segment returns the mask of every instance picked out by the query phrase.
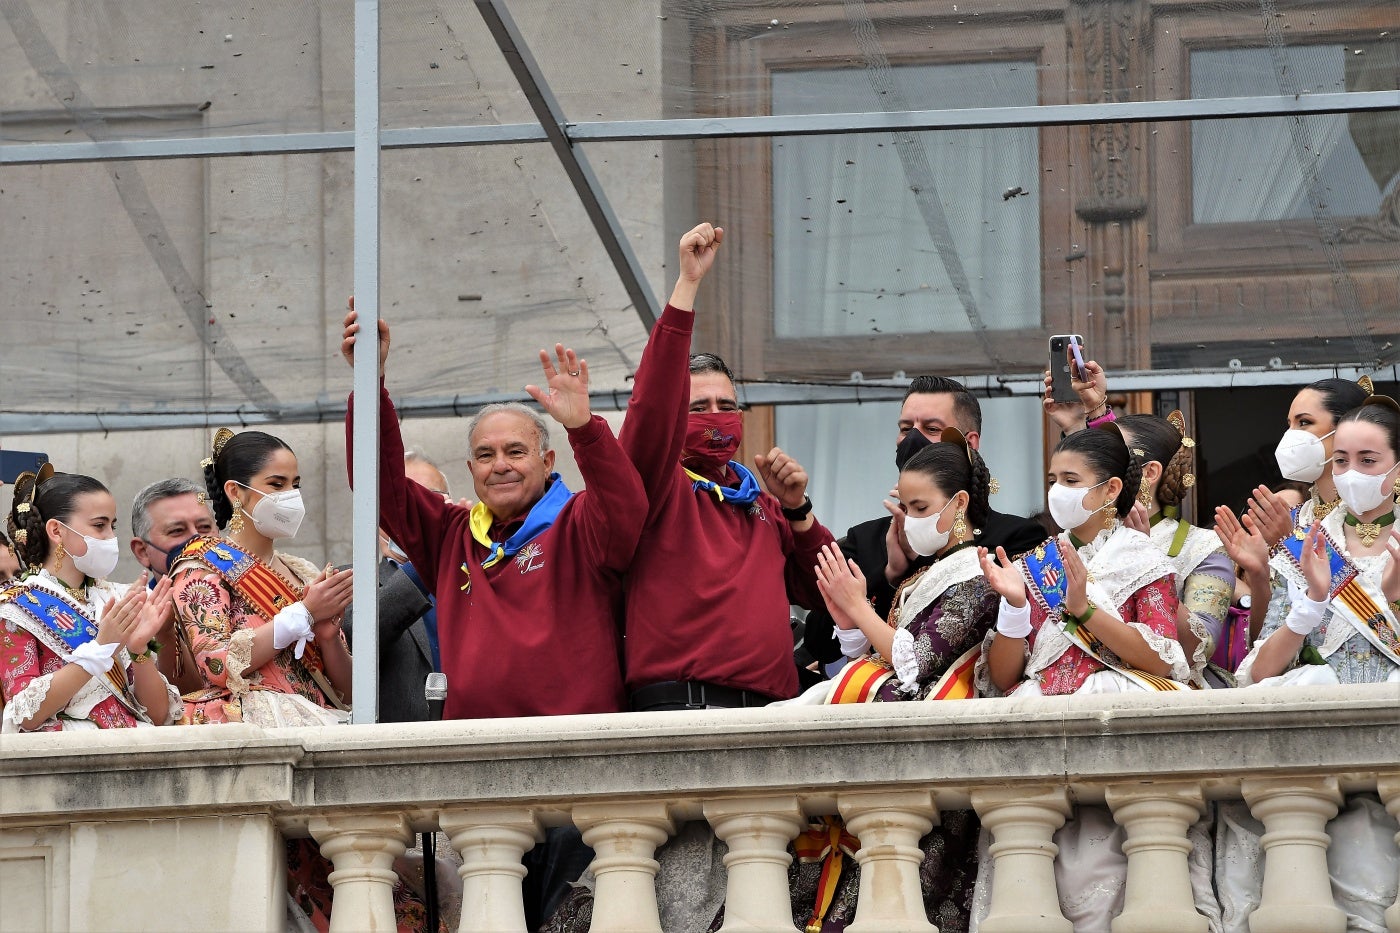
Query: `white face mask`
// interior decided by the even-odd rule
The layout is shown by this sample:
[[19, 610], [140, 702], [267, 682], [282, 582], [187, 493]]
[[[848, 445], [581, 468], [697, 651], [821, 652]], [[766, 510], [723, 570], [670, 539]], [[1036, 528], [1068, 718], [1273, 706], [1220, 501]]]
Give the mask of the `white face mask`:
[[940, 532], [937, 527], [938, 522], [952, 501], [951, 499], [937, 514], [920, 517], [906, 516], [904, 520], [904, 531], [911, 548], [920, 556], [933, 556], [945, 547], [950, 537], [951, 530]]
[[248, 513], [256, 530], [269, 539], [289, 538], [295, 536], [305, 515], [305, 509], [300, 489], [294, 489], [278, 493], [265, 493], [239, 483], [244, 488], [256, 493], [262, 497]]
[[1364, 514], [1377, 509], [1393, 491], [1392, 482], [1387, 482], [1388, 478], [1400, 464], [1381, 474], [1373, 475], [1351, 470], [1333, 476], [1333, 481], [1341, 498], [1347, 509], [1353, 516]]
[[60, 521], [60, 525], [83, 538], [86, 545], [86, 552], [81, 556], [68, 552], [75, 568], [86, 576], [97, 580], [106, 579], [115, 569], [119, 560], [119, 546], [116, 537], [102, 539], [84, 535]]
[[1082, 488], [1065, 486], [1057, 482], [1050, 487], [1047, 496], [1047, 505], [1052, 518], [1062, 528], [1068, 531], [1079, 527], [1091, 519], [1095, 514], [1096, 510], [1089, 509], [1083, 504], [1088, 492], [1106, 484], [1107, 480], [1090, 487]]
[[1276, 459], [1283, 477], [1290, 480], [1309, 483], [1315, 482], [1322, 474], [1327, 461], [1327, 454], [1322, 440], [1333, 435], [1334, 431], [1320, 437], [1300, 429], [1288, 429], [1284, 434], [1275, 452]]

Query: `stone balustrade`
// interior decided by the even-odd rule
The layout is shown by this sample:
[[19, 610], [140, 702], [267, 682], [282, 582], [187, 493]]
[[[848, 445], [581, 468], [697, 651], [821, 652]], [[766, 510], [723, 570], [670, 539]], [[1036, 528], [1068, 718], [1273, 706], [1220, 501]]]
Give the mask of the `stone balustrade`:
[[[729, 848], [725, 931], [793, 931], [785, 887], [789, 842], [814, 816], [840, 814], [860, 841], [861, 899], [853, 932], [934, 930], [924, 917], [918, 884], [918, 840], [946, 810], [973, 807], [992, 836], [993, 888], [984, 931], [1069, 931], [1055, 889], [1053, 835], [1076, 803], [1106, 804], [1126, 833], [1127, 889], [1113, 933], [1205, 930], [1191, 903], [1187, 829], [1213, 800], [1244, 800], [1264, 826], [1265, 875], [1252, 933], [1343, 930], [1328, 887], [1326, 823], [1347, 793], [1376, 792], [1392, 816], [1400, 813], [1400, 686], [1363, 686], [643, 714], [265, 731], [243, 725], [0, 737], [0, 928], [34, 930], [282, 930], [285, 898], [281, 836], [313, 836], [334, 865], [334, 930], [392, 930], [391, 864], [417, 830], [442, 829], [462, 856], [463, 931], [523, 931], [520, 858], [550, 827], [575, 822], [596, 851], [595, 931], [659, 931], [655, 850], [685, 821], [706, 819]], [[1387, 929], [1400, 932], [1400, 907], [1390, 908]]]

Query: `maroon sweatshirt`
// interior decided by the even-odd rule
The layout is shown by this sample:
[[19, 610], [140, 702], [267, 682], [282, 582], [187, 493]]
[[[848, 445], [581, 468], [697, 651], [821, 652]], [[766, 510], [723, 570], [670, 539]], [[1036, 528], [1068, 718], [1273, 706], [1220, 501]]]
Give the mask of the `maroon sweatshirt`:
[[[567, 434], [587, 488], [568, 500], [551, 526], [522, 551], [483, 570], [480, 565], [490, 552], [472, 537], [468, 511], [405, 477], [403, 444], [396, 414], [387, 392], [380, 387], [380, 524], [410, 559], [423, 581], [436, 594], [441, 663], [450, 683], [444, 718], [479, 718], [617, 712], [623, 708], [618, 619], [621, 606], [621, 579], [631, 560], [646, 516], [646, 499], [639, 478], [605, 421], [598, 417]], [[347, 450], [352, 448], [353, 394], [346, 422]], [[470, 570], [470, 588], [463, 590], [468, 578], [460, 568], [465, 562]]]
[[[810, 608], [821, 603], [814, 572], [819, 549], [834, 537], [816, 521], [806, 532], [794, 533], [775, 498], [764, 491], [749, 507], [719, 502], [711, 493], [695, 490], [680, 462], [688, 421], [690, 382], [688, 363], [694, 314], [668, 305], [651, 335], [640, 362], [620, 441], [641, 476], [650, 503], [648, 520], [628, 575], [626, 599], [626, 679], [628, 691], [665, 681], [703, 681], [786, 699], [798, 691], [790, 623], [790, 602]], [[709, 477], [731, 486], [738, 482], [731, 469], [726, 477]]]

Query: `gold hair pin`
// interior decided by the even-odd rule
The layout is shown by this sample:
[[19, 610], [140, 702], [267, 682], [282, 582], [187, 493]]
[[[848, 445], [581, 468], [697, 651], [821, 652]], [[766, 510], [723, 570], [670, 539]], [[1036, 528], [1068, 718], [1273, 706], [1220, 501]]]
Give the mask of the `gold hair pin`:
[[1364, 375], [1357, 380], [1357, 385], [1365, 391], [1369, 397], [1375, 394], [1374, 384], [1370, 376]]
[[213, 440], [212, 449], [212, 455], [213, 459], [217, 459], [228, 442], [231, 439], [235, 436], [235, 432], [228, 428], [221, 428], [216, 433]]

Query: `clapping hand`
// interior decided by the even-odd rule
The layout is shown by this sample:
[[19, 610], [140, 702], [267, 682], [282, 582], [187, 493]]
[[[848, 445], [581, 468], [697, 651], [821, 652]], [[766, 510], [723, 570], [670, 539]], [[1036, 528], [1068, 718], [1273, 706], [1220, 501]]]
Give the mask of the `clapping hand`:
[[1314, 602], [1320, 602], [1326, 599], [1330, 591], [1331, 581], [1331, 569], [1327, 543], [1320, 521], [1314, 521], [1305, 538], [1301, 558], [1301, 568], [1307, 583], [1307, 597]]
[[302, 598], [302, 603], [311, 615], [313, 622], [313, 631], [317, 640], [322, 641], [339, 631], [344, 610], [351, 602], [353, 595], [353, 571], [327, 567], [306, 589]]
[[999, 546], [996, 549], [994, 561], [985, 547], [978, 547], [978, 554], [984, 575], [990, 586], [1012, 606], [1019, 609], [1027, 603], [1027, 592], [1024, 579], [1012, 560], [1008, 557], [1004, 548]]
[[1276, 545], [1292, 532], [1294, 526], [1292, 514], [1284, 500], [1265, 486], [1257, 486], [1248, 502], [1247, 518], [1262, 536], [1264, 541], [1270, 546]]
[[854, 561], [847, 559], [836, 543], [828, 543], [819, 552], [816, 574], [818, 588], [833, 618], [841, 628], [854, 627], [854, 616], [867, 602], [867, 586], [865, 578]]
[[587, 424], [591, 417], [588, 389], [588, 365], [571, 349], [565, 349], [562, 344], [556, 344], [555, 349], [558, 365], [552, 362], [547, 351], [542, 349], [539, 353], [547, 387], [543, 389], [534, 385], [527, 385], [524, 390], [540, 404], [551, 417], [567, 429], [574, 429]]
[[1216, 522], [1215, 531], [1225, 548], [1227, 554], [1236, 565], [1248, 575], [1258, 575], [1266, 572], [1269, 556], [1269, 546], [1249, 513], [1245, 513], [1241, 521], [1228, 507], [1220, 506], [1216, 510]]
[[887, 553], [886, 578], [891, 583], [902, 580], [918, 557], [909, 544], [904, 528], [906, 514], [899, 505], [888, 500], [884, 500], [883, 504], [893, 517], [886, 533], [886, 549]]
[[1087, 589], [1088, 575], [1087, 568], [1074, 548], [1061, 545], [1059, 549], [1066, 576], [1066, 594], [1064, 602], [1066, 612], [1074, 616], [1082, 618], [1088, 609]]

